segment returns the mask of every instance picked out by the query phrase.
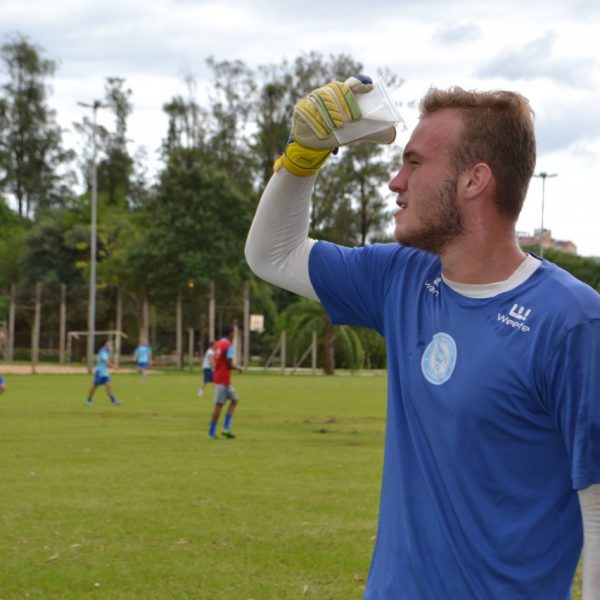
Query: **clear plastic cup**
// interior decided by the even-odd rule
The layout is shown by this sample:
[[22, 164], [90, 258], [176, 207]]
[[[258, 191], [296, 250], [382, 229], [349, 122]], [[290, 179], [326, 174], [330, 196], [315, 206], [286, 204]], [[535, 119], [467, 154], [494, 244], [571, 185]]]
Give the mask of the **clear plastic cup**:
[[390, 96], [387, 87], [381, 77], [374, 82], [373, 90], [365, 94], [356, 94], [356, 99], [363, 116], [357, 121], [350, 122], [332, 132], [340, 144], [346, 144], [394, 125], [402, 121], [402, 117]]

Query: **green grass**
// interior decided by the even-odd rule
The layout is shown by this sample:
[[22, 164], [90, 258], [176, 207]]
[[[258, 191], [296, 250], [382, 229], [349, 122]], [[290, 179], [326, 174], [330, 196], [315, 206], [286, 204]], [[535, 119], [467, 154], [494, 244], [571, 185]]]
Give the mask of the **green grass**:
[[0, 399], [2, 490], [0, 497], [0, 598], [177, 598], [212, 599], [361, 598], [375, 531], [383, 443], [385, 378], [318, 378], [245, 375], [235, 379], [241, 402], [233, 425], [239, 439], [213, 442], [207, 439], [212, 390], [204, 400], [194, 396], [200, 376], [156, 375], [143, 384], [136, 375], [115, 375], [114, 390], [125, 404], [115, 409], [100, 389], [91, 408], [84, 404], [90, 378], [70, 375], [9, 376], [9, 392]]
[[349, 600], [362, 598], [376, 527], [385, 422], [385, 376], [317, 377], [245, 374], [234, 381], [242, 400], [233, 424], [237, 440], [208, 441], [207, 428], [212, 405], [212, 389], [204, 400], [194, 396], [201, 375], [159, 374], [142, 383], [136, 375], [116, 374], [113, 388], [124, 406], [112, 407], [101, 388], [91, 408], [83, 404], [91, 379], [77, 375], [7, 376], [9, 391], [0, 398], [1, 473], [0, 508], [0, 599], [109, 599], [283, 600], [288, 599]]

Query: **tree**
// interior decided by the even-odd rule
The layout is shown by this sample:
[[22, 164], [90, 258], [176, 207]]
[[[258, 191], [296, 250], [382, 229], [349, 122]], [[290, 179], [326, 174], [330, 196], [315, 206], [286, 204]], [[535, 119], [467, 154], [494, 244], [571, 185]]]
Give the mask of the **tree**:
[[9, 207], [4, 199], [0, 195], [0, 288], [6, 287], [13, 283], [17, 283], [20, 274], [19, 263], [23, 245], [23, 239], [27, 227], [29, 227], [29, 222], [22, 219]]
[[130, 259], [136, 267], [135, 279], [140, 286], [146, 286], [159, 296], [165, 292], [172, 294], [174, 288], [186, 287], [189, 281], [202, 285], [212, 281], [227, 281], [232, 288], [238, 286], [247, 270], [244, 262], [239, 259], [243, 256], [243, 246], [251, 218], [252, 200], [238, 191], [224, 173], [208, 170], [202, 162], [202, 153], [181, 149], [172, 153], [166, 169], [162, 172], [155, 192], [148, 204], [143, 242], [131, 253]]
[[113, 132], [108, 134], [105, 139], [105, 158], [98, 163], [98, 189], [100, 193], [106, 196], [106, 204], [113, 206], [127, 207], [131, 184], [131, 177], [133, 173], [133, 160], [127, 150], [127, 119], [132, 111], [130, 97], [132, 93], [130, 89], [125, 89], [125, 80], [117, 77], [107, 77], [105, 87], [105, 102], [115, 115], [115, 128]]
[[34, 284], [38, 283], [51, 284], [65, 283], [71, 285], [84, 285], [82, 265], [87, 264], [89, 234], [86, 225], [78, 223], [71, 211], [61, 210], [54, 210], [37, 221], [25, 235], [20, 260], [21, 282], [27, 284]]
[[16, 200], [20, 217], [28, 216], [37, 211], [62, 204], [66, 189], [61, 183], [69, 174], [67, 167], [74, 154], [62, 148], [62, 133], [55, 121], [55, 112], [47, 106], [48, 88], [44, 80], [54, 74], [56, 66], [53, 60], [42, 58], [42, 49], [29, 43], [26, 37], [15, 35], [0, 48], [0, 53], [8, 78], [2, 87], [3, 96], [0, 100], [0, 191], [13, 195]]
[[315, 301], [301, 298], [294, 303], [288, 306], [281, 315], [278, 324], [278, 329], [288, 333], [289, 347], [293, 354], [299, 355], [311, 342], [313, 332], [316, 332], [323, 351], [323, 370], [326, 375], [333, 375], [335, 370], [336, 355], [340, 355], [348, 368], [355, 369], [360, 367], [364, 357], [364, 353], [360, 338], [355, 330], [348, 326], [333, 326], [321, 304]]
[[286, 102], [287, 90], [284, 81], [277, 81], [274, 74], [269, 75], [269, 69], [263, 69], [269, 78], [262, 87], [256, 109], [256, 120], [257, 130], [251, 143], [252, 150], [258, 158], [257, 171], [257, 176], [261, 186], [264, 187], [272, 174], [272, 165], [284, 149], [287, 138], [289, 134], [290, 118], [289, 108]]
[[393, 172], [392, 163], [399, 163], [401, 150], [397, 147], [388, 149], [376, 144], [363, 143], [350, 146], [346, 149], [346, 156], [340, 167], [344, 173], [343, 177], [344, 181], [351, 181], [350, 185], [345, 187], [353, 209], [353, 234], [357, 244], [362, 246], [369, 242], [382, 240], [386, 237], [385, 230], [390, 221], [390, 212], [387, 208], [383, 190], [387, 191], [387, 184]]
[[[600, 263], [593, 258], [581, 256], [565, 252], [552, 248], [546, 248], [544, 251], [544, 258], [556, 264], [596, 290], [600, 293]], [[536, 252], [539, 248], [533, 247], [527, 250]]]
[[0, 237], [2, 236], [6, 229], [16, 227], [20, 225], [21, 221], [11, 208], [9, 206], [4, 198], [0, 195]]
[[98, 203], [123, 208], [143, 204], [144, 190], [143, 172], [139, 167], [129, 153], [127, 146], [129, 141], [127, 137], [127, 120], [132, 111], [132, 106], [130, 100], [131, 90], [125, 88], [125, 80], [117, 77], [106, 77], [105, 93], [100, 105], [102, 109], [110, 110], [114, 114], [115, 125], [112, 131], [102, 125], [94, 122], [86, 115], [81, 123], [74, 123], [74, 129], [84, 137], [85, 143], [80, 162], [88, 190], [91, 190], [92, 183], [93, 155], [94, 142], [96, 146], [96, 158]]
[[209, 58], [206, 63], [212, 71], [214, 82], [208, 95], [209, 105], [209, 115], [207, 131], [207, 141], [209, 153], [205, 153], [205, 160], [228, 175], [240, 190], [249, 192], [253, 189], [256, 158], [251, 151], [247, 133], [248, 124], [252, 114], [253, 102], [256, 92], [255, 73], [240, 60], [216, 62], [213, 58]]
[[195, 160], [202, 162], [206, 168], [226, 174], [233, 186], [247, 194], [256, 194], [255, 175], [256, 156], [252, 153], [248, 140], [247, 131], [255, 86], [253, 72], [240, 61], [230, 61], [217, 62], [210, 57], [206, 62], [213, 75], [213, 81], [207, 94], [207, 107], [200, 107], [196, 97], [196, 83], [193, 77], [188, 74], [185, 79], [188, 89], [188, 97], [176, 96], [162, 106], [169, 120], [167, 134], [162, 143], [163, 160], [168, 163], [173, 153], [182, 150], [191, 150]]
[[[171, 153], [182, 148], [188, 149], [199, 148], [203, 146], [205, 138], [205, 132], [200, 123], [206, 118], [206, 113], [197, 103], [193, 94], [194, 86], [190, 83], [190, 96], [187, 100], [179, 94], [163, 105], [163, 111], [168, 115], [168, 128], [167, 135], [162, 144], [163, 158], [167, 161]], [[202, 114], [203, 119], [199, 119]]]

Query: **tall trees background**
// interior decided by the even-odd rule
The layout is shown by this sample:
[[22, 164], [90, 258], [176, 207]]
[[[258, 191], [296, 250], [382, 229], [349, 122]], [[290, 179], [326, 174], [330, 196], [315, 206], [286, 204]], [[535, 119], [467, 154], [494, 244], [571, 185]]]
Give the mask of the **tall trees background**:
[[[219, 61], [211, 56], [205, 61], [211, 75], [209, 91], [200, 94], [193, 74], [185, 75], [186, 94], [165, 98], [163, 109], [169, 121], [160, 146], [160, 169], [150, 181], [145, 155], [128, 136], [128, 121], [135, 109], [135, 95], [125, 80], [114, 74], [107, 75], [100, 99], [112, 125], [100, 126], [87, 117], [72, 126], [81, 144], [78, 152], [66, 147], [51, 104], [50, 83], [58, 67], [37, 44], [15, 33], [0, 46], [0, 321], [6, 321], [10, 294], [17, 288], [21, 310], [16, 326], [27, 345], [34, 285], [42, 282], [46, 301], [46, 345], [57, 325], [59, 288], [68, 286], [69, 329], [85, 329], [89, 261], [92, 136], [97, 140], [98, 208], [98, 278], [97, 329], [115, 328], [115, 297], [123, 299], [123, 328], [134, 345], [146, 318], [150, 320], [158, 351], [171, 351], [173, 339], [160, 331], [172, 332], [175, 297], [183, 306], [187, 326], [203, 336], [206, 331], [206, 301], [209, 285], [217, 288], [219, 324], [242, 316], [242, 283], [250, 281], [253, 312], [265, 314], [266, 332], [253, 340], [253, 349], [268, 354], [282, 328], [296, 329], [290, 349], [297, 354], [315, 330], [322, 346], [322, 363], [330, 373], [335, 365], [384, 367], [385, 353], [380, 339], [367, 331], [333, 328], [320, 307], [255, 279], [243, 260], [243, 245], [260, 193], [271, 174], [273, 162], [286, 145], [292, 108], [299, 97], [326, 81], [362, 71], [362, 65], [349, 56], [308, 53], [288, 62], [250, 67], [241, 61]], [[349, 245], [386, 241], [389, 218], [384, 195], [390, 174], [398, 167], [400, 149], [366, 144], [344, 148], [323, 167], [316, 184], [310, 235]], [[593, 265], [569, 264], [597, 287], [600, 277]], [[384, 79], [393, 88], [403, 83], [387, 71]]]
[[[307, 312], [296, 297], [253, 278], [243, 259], [243, 244], [259, 196], [271, 173], [272, 164], [287, 142], [291, 111], [298, 97], [327, 80], [342, 79], [362, 68], [350, 56], [303, 55], [291, 63], [263, 65], [254, 70], [241, 61], [219, 61], [210, 56], [205, 62], [211, 74], [210, 92], [198, 94], [198, 85], [192, 74], [185, 75], [186, 93], [165, 99], [163, 109], [169, 121], [160, 148], [161, 165], [151, 184], [142, 153], [130, 153], [135, 141], [128, 138], [128, 120], [135, 109], [134, 94], [122, 77], [107, 75], [100, 101], [111, 117], [111, 127], [95, 125], [88, 116], [72, 126], [80, 141], [79, 151], [66, 148], [50, 102], [50, 83], [58, 64], [46, 57], [43, 49], [17, 33], [0, 46], [0, 320], [6, 320], [9, 295], [18, 289], [17, 302], [22, 309], [16, 323], [24, 346], [27, 342], [34, 285], [42, 282], [47, 302], [57, 301], [60, 285], [68, 286], [69, 328], [85, 330], [89, 260], [92, 135], [97, 142], [98, 220], [98, 276], [97, 329], [113, 329], [115, 296], [125, 297], [123, 327], [134, 344], [145, 318], [158, 330], [172, 331], [175, 296], [184, 306], [186, 325], [203, 334], [206, 329], [205, 307], [209, 286], [216, 286], [220, 323], [241, 316], [243, 282], [251, 281], [252, 312], [265, 314], [266, 332], [252, 345], [267, 353], [276, 338], [282, 317]], [[356, 245], [384, 238], [387, 218], [382, 190], [397, 155], [381, 147], [363, 145], [340, 152], [323, 171], [316, 190], [310, 235]], [[318, 306], [312, 307], [319, 317], [309, 320], [325, 340], [324, 351], [329, 371], [333, 366], [335, 332]], [[344, 352], [350, 333], [339, 332], [340, 361], [354, 367], [361, 352]], [[50, 306], [45, 323], [52, 330], [57, 319]], [[155, 342], [167, 352], [174, 341], [160, 338]]]

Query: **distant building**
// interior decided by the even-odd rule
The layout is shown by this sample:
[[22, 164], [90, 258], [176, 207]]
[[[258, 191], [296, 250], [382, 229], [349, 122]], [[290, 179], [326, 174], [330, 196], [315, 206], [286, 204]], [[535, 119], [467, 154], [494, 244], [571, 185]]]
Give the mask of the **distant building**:
[[551, 230], [538, 228], [534, 230], [533, 235], [523, 232], [517, 232], [518, 241], [521, 246], [539, 247], [542, 243], [544, 249], [551, 248], [564, 252], [576, 255], [577, 253], [577, 247], [572, 241], [558, 240], [554, 239], [551, 234]]

